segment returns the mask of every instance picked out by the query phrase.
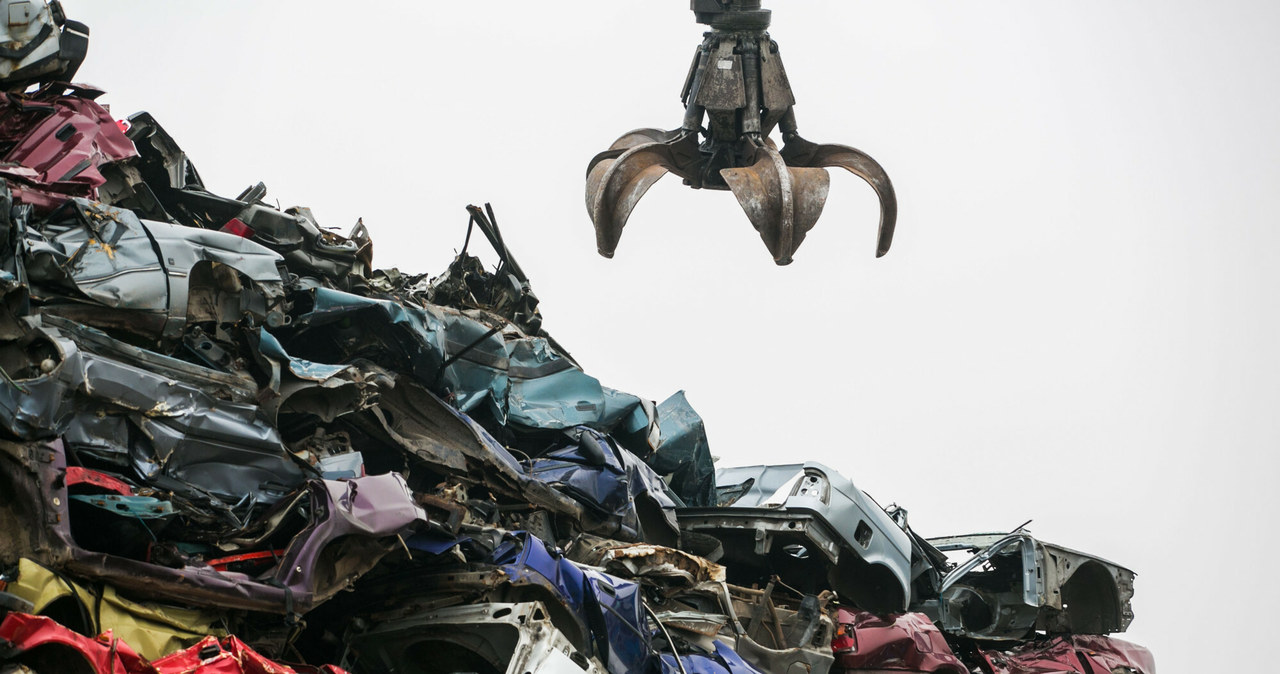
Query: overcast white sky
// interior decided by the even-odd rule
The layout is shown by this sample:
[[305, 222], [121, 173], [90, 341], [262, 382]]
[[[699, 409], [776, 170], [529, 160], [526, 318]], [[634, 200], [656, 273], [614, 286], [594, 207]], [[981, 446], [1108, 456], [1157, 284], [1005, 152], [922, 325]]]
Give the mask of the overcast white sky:
[[442, 271], [463, 239], [466, 204], [493, 201], [504, 233], [542, 300], [546, 327], [607, 385], [659, 400], [682, 388], [707, 421], [714, 453], [727, 465], [818, 460], [838, 469], [883, 503], [900, 502], [925, 536], [1009, 529], [1030, 518], [1037, 536], [1120, 562], [1138, 572], [1135, 621], [1126, 638], [1152, 648], [1163, 674], [1218, 671], [1269, 661], [1279, 597], [1275, 577], [1280, 380], [1276, 302], [1280, 279], [1280, 98], [1280, 5], [1275, 2], [772, 0], [774, 27], [797, 97], [801, 132], [811, 140], [855, 145], [876, 157], [893, 177], [900, 201], [898, 236], [888, 257], [873, 259], [877, 207], [873, 192], [849, 173], [833, 173], [830, 203], [790, 267], [777, 269], [730, 193], [691, 191], [668, 176], [636, 208], [613, 261], [598, 257], [582, 197], [585, 163], [627, 129], [679, 125], [679, 89], [700, 33], [685, 0], [406, 2], [64, 0], [68, 14], [92, 27], [91, 54], [78, 79], [103, 87], [116, 116], [150, 110], [192, 157], [212, 190], [231, 195], [261, 179], [282, 205], [311, 205], [323, 224], [345, 230], [361, 216], [375, 237], [375, 263], [415, 272]]

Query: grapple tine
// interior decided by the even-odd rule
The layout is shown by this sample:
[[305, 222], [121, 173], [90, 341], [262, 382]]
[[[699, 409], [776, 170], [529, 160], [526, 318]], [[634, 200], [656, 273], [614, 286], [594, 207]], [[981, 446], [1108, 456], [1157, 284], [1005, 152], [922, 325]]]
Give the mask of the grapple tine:
[[876, 192], [880, 201], [881, 215], [877, 243], [877, 257], [881, 257], [887, 253], [891, 246], [896, 223], [897, 209], [896, 196], [888, 174], [878, 162], [864, 152], [848, 146], [833, 144], [816, 144], [793, 135], [786, 142], [782, 155], [790, 166], [816, 167], [841, 167], [858, 176], [868, 183]]
[[586, 185], [586, 205], [596, 231], [598, 253], [607, 258], [612, 258], [624, 227], [635, 205], [648, 189], [670, 170], [670, 149], [662, 143], [650, 142], [632, 147], [614, 156], [620, 150], [613, 150], [597, 155], [589, 168]]
[[633, 130], [622, 135], [610, 146], [610, 150], [629, 149], [645, 143], [666, 143], [676, 140], [684, 133], [681, 129], [667, 130], [652, 128], [642, 128]]
[[829, 175], [822, 168], [789, 168], [778, 151], [770, 147], [763, 147], [756, 163], [749, 167], [722, 169], [720, 173], [766, 245], [778, 265], [787, 265], [807, 233], [814, 225], [821, 214], [829, 191]]
[[[616, 159], [633, 147], [649, 143], [667, 143], [677, 138], [682, 134], [680, 130], [667, 131], [653, 128], [640, 128], [625, 133], [612, 143], [609, 149], [596, 155], [588, 164], [587, 172], [588, 178], [599, 163], [606, 160]], [[588, 191], [588, 210], [592, 208], [591, 197], [591, 190], [589, 186]]]

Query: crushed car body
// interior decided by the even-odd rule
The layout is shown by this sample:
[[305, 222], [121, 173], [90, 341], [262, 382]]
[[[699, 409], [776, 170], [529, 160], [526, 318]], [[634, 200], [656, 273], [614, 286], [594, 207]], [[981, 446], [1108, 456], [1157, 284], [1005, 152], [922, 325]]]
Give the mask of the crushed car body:
[[1044, 542], [1020, 531], [1012, 534], [982, 534], [928, 539], [933, 546], [944, 552], [964, 552], [972, 555], [943, 577], [935, 617], [946, 630], [983, 640], [1019, 640], [1035, 630], [1048, 633], [1105, 634], [1125, 631], [1133, 618], [1131, 605], [1134, 572], [1103, 559]]
[[832, 644], [836, 654], [835, 673], [856, 672], [883, 674], [903, 672], [922, 674], [969, 674], [976, 671], [985, 674], [1096, 674], [1100, 672], [1127, 674], [1152, 674], [1156, 671], [1153, 657], [1146, 648], [1112, 637], [1097, 635], [1038, 635], [1017, 643], [975, 640], [943, 633], [923, 612], [883, 616], [841, 609], [839, 613], [836, 639]]
[[10, 613], [0, 624], [0, 643], [7, 644], [3, 656], [18, 667], [13, 672], [47, 671], [134, 674], [185, 674], [193, 672], [213, 674], [347, 674], [340, 668], [329, 665], [319, 667], [301, 666], [295, 667], [272, 661], [258, 653], [233, 636], [222, 639], [212, 636], [205, 637], [189, 647], [150, 661], [131, 648], [128, 642], [108, 630], [94, 638], [86, 637], [64, 627], [50, 618]]
[[813, 592], [830, 589], [856, 605], [879, 611], [905, 611], [910, 600], [912, 546], [910, 538], [879, 506], [844, 477], [819, 463], [733, 468], [717, 470], [718, 499], [717, 508], [683, 508], [679, 513], [682, 529], [717, 537], [741, 582], [753, 582], [776, 574]]
[[[66, 18], [58, 2], [2, 0], [12, 44], [0, 50], [0, 408], [0, 672], [175, 673], [400, 672], [738, 674], [916, 671], [946, 673], [1155, 672], [1150, 652], [1110, 637], [1131, 624], [1134, 572], [1103, 560], [1015, 533], [926, 539], [910, 528], [904, 507], [884, 508], [835, 470], [818, 463], [716, 468], [703, 420], [682, 390], [660, 403], [604, 385], [547, 331], [530, 281], [505, 243], [493, 207], [467, 206], [460, 251], [437, 276], [374, 267], [371, 229], [360, 220], [344, 234], [320, 224], [309, 209], [271, 206], [261, 182], [231, 198], [211, 193], [179, 143], [145, 111], [120, 121], [98, 102], [103, 90], [69, 82], [84, 54], [88, 29]], [[769, 246], [785, 262], [804, 236], [801, 229]], [[470, 246], [477, 230], [499, 261], [487, 267]], [[791, 156], [802, 169], [844, 164]], [[882, 249], [893, 231], [889, 190]]]

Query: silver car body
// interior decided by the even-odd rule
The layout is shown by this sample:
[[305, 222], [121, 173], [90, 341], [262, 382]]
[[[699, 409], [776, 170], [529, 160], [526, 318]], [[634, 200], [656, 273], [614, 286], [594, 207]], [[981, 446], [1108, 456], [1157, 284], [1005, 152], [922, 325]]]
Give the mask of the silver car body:
[[941, 585], [935, 618], [946, 631], [981, 639], [1000, 640], [1022, 639], [1033, 629], [1050, 633], [1105, 634], [1124, 631], [1133, 619], [1132, 606], [1134, 572], [1109, 561], [1035, 539], [1024, 531], [1010, 534], [978, 534], [928, 539], [931, 544], [943, 552], [969, 552], [974, 554], [946, 574]]
[[[805, 592], [833, 589], [845, 601], [875, 612], [905, 611], [910, 598], [912, 544], [909, 535], [890, 518], [880, 506], [839, 473], [817, 462], [798, 464], [718, 469], [716, 479], [723, 506], [714, 508], [687, 508], [677, 511], [682, 530], [710, 534], [722, 541], [731, 572], [738, 565], [781, 576], [786, 583], [806, 583]], [[749, 584], [756, 579], [730, 577], [730, 583]]]

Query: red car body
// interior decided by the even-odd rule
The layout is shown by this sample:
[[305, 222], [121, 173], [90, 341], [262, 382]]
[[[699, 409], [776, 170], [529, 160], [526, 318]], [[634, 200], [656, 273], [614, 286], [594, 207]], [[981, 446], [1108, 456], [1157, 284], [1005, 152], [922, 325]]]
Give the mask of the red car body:
[[886, 617], [840, 609], [838, 620], [837, 635], [833, 642], [836, 660], [831, 673], [892, 674], [907, 672], [925, 674], [970, 674], [975, 671], [991, 674], [1156, 674], [1154, 658], [1146, 648], [1118, 639], [1101, 635], [1062, 635], [1013, 644], [1003, 648], [984, 648], [976, 642], [965, 640], [964, 655], [978, 670], [971, 669], [958, 657], [941, 630], [924, 614], [910, 613]]
[[91, 639], [70, 630], [50, 618], [10, 612], [0, 624], [0, 649], [5, 657], [20, 662], [32, 662], [39, 671], [49, 671], [102, 674], [347, 674], [344, 670], [333, 666], [296, 668], [274, 662], [254, 651], [234, 636], [221, 639], [209, 636], [189, 648], [149, 662], [109, 631]]

